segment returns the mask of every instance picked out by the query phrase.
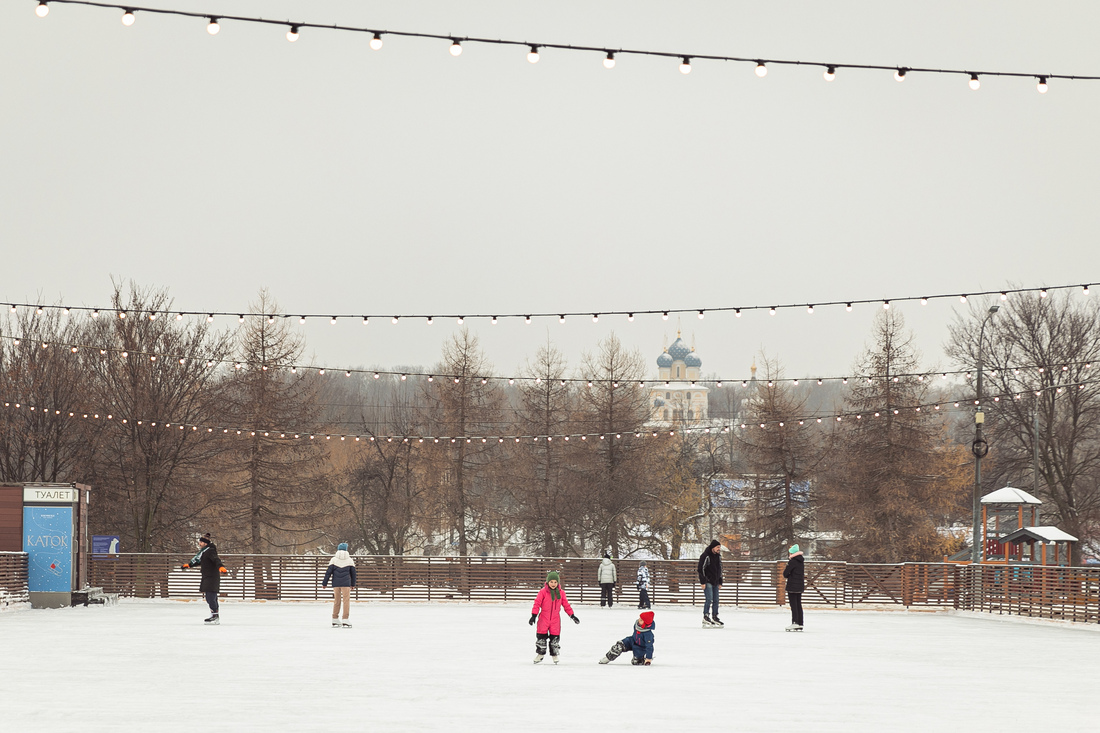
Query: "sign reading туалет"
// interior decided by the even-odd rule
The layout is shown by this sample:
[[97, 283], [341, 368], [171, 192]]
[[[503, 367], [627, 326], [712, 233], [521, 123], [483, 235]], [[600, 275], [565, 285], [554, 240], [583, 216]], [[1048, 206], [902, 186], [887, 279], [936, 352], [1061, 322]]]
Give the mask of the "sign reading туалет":
[[30, 504], [56, 503], [67, 504], [71, 504], [76, 503], [79, 499], [79, 491], [75, 488], [62, 488], [44, 487], [40, 488], [30, 487], [24, 487], [23, 501], [25, 505]]

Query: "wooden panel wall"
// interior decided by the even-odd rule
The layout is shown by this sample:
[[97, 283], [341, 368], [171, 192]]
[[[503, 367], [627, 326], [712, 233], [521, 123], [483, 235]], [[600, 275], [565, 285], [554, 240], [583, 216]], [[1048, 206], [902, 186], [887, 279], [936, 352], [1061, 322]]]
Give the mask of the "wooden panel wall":
[[23, 490], [22, 486], [0, 486], [0, 552], [22, 552], [22, 510]]

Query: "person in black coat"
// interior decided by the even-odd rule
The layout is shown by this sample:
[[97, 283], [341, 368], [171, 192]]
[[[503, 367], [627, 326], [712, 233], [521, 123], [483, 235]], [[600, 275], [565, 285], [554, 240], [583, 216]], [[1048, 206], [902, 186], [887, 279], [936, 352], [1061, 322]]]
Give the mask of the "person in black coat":
[[705, 596], [703, 626], [725, 626], [718, 618], [719, 589], [723, 583], [721, 560], [721, 543], [717, 540], [712, 540], [699, 559], [697, 569], [700, 583], [703, 588]]
[[201, 575], [200, 590], [204, 595], [212, 615], [204, 621], [208, 624], [220, 624], [218, 596], [220, 588], [220, 576], [228, 572], [218, 555], [216, 547], [212, 542], [211, 534], [206, 532], [199, 540], [200, 550], [189, 563], [183, 564], [181, 568], [186, 569], [199, 566]]
[[796, 543], [789, 548], [789, 559], [783, 571], [783, 577], [786, 578], [785, 589], [790, 602], [792, 617], [792, 623], [787, 627], [787, 631], [801, 631], [803, 627], [802, 595], [805, 589], [804, 555]]
[[[352, 628], [348, 620], [350, 609], [350, 589], [357, 584], [357, 573], [354, 560], [348, 553], [348, 543], [340, 543], [336, 553], [330, 561], [322, 582], [322, 588], [326, 587], [329, 581], [333, 581], [334, 603], [332, 615], [332, 627]], [[342, 607], [343, 611], [342, 621], [338, 618]]]

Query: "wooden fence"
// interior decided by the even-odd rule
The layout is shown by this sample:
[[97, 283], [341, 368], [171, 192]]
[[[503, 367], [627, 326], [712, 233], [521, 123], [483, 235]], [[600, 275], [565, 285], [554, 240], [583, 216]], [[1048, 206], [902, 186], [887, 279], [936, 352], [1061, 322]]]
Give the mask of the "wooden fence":
[[29, 602], [28, 581], [28, 571], [27, 554], [19, 552], [0, 552], [0, 609], [5, 607]]
[[[1100, 623], [1100, 569], [1024, 566], [975, 566], [910, 563], [890, 565], [808, 561], [803, 604], [836, 607], [878, 604], [959, 609], [1063, 619]], [[531, 601], [550, 570], [557, 570], [572, 603], [598, 603], [597, 559], [468, 557], [356, 556], [358, 581], [351, 598], [361, 601]], [[317, 600], [331, 597], [321, 584], [329, 560], [328, 556], [222, 555], [229, 572], [221, 581], [221, 597], [265, 600]], [[91, 584], [122, 596], [149, 598], [198, 595], [199, 570], [179, 568], [191, 555], [123, 554], [91, 557]], [[727, 562], [723, 564], [725, 579], [720, 602], [735, 606], [785, 605], [783, 562]], [[649, 595], [654, 604], [703, 605], [703, 596], [693, 560], [671, 561], [647, 560], [651, 578]], [[619, 579], [615, 591], [617, 602], [636, 606], [639, 597], [635, 582], [639, 561], [621, 560], [615, 562]]]

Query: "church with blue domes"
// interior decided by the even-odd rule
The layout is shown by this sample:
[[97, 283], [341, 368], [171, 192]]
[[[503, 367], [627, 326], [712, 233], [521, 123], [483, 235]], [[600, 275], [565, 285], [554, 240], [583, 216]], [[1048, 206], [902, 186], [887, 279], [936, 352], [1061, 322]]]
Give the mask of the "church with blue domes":
[[676, 339], [657, 359], [660, 383], [650, 386], [651, 421], [666, 423], [696, 423], [706, 421], [708, 417], [708, 388], [699, 383], [702, 363], [693, 346], [689, 347], [684, 343], [678, 330]]

